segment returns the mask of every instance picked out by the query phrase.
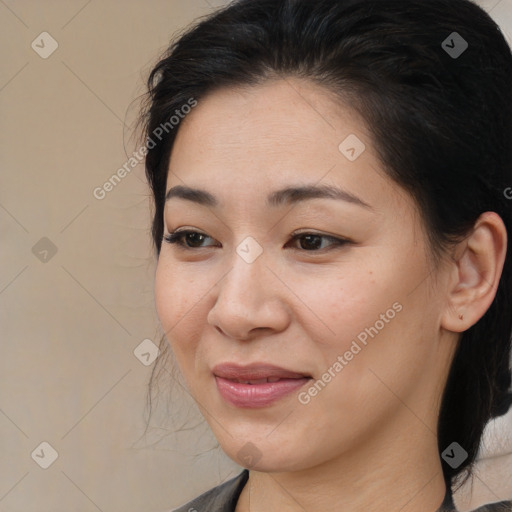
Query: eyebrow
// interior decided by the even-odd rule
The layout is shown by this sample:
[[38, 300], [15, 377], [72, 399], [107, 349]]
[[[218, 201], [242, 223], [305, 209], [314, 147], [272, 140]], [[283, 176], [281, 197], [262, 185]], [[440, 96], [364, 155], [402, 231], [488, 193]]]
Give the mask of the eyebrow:
[[[277, 207], [285, 204], [288, 205], [297, 203], [301, 201], [313, 199], [333, 199], [340, 200], [361, 206], [368, 209], [373, 209], [371, 206], [358, 197], [347, 191], [337, 187], [329, 185], [303, 185], [288, 187], [272, 192], [267, 198], [267, 205], [270, 207]], [[207, 191], [186, 186], [179, 185], [171, 188], [167, 193], [165, 198], [166, 202], [172, 198], [179, 198], [197, 203], [198, 204], [210, 207], [215, 207], [220, 204], [216, 197]]]

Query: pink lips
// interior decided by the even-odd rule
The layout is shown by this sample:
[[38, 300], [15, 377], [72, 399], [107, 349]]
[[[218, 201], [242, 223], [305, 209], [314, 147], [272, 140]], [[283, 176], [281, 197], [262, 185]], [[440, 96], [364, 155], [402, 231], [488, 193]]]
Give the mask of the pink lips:
[[226, 363], [215, 366], [213, 370], [219, 392], [224, 399], [237, 407], [250, 408], [265, 407], [289, 394], [303, 386], [312, 377], [308, 375], [290, 371], [273, 365], [256, 363], [246, 366], [241, 366], [234, 364]]

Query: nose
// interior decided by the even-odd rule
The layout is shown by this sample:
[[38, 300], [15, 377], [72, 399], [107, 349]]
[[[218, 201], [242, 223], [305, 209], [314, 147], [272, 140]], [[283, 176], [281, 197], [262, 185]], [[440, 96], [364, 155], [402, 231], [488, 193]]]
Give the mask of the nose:
[[218, 294], [216, 300], [207, 317], [207, 322], [226, 336], [238, 340], [250, 340], [263, 334], [267, 335], [285, 330], [290, 322], [290, 311], [286, 301], [286, 288], [268, 267], [265, 259], [261, 256], [251, 263], [247, 263], [235, 253], [233, 267], [218, 284]]

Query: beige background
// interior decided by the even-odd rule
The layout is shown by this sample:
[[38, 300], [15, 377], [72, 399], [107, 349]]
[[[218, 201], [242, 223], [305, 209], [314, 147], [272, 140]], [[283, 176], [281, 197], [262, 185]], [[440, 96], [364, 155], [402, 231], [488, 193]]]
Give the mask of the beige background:
[[[153, 304], [153, 256], [149, 233], [149, 202], [141, 163], [100, 201], [93, 195], [127, 160], [138, 147], [130, 137], [145, 77], [174, 32], [226, 2], [211, 0], [100, 1], [96, 0], [0, 0], [0, 36], [2, 59], [0, 74], [1, 183], [0, 192], [0, 305], [1, 345], [0, 370], [0, 512], [157, 511], [174, 507], [239, 472], [239, 467], [222, 455], [204, 424], [181, 432], [178, 426], [198, 423], [196, 407], [176, 396], [169, 411], [160, 406], [144, 438], [146, 385], [151, 369], [134, 356], [134, 351], [145, 338], [157, 342], [160, 332]], [[512, 32], [512, 0], [489, 0], [480, 2], [502, 26], [507, 35]], [[46, 31], [58, 42], [58, 49], [44, 60], [31, 46], [34, 40], [40, 54], [52, 48]], [[47, 441], [59, 456], [46, 470], [39, 466], [51, 461], [51, 449], [41, 443]], [[494, 492], [512, 492], [493, 486]]]

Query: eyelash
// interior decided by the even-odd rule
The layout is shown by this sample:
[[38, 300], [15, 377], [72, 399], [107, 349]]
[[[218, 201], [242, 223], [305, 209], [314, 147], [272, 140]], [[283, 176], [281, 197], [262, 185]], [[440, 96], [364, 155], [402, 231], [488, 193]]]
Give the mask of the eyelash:
[[[213, 245], [208, 246], [192, 247], [187, 246], [184, 241], [184, 237], [189, 234], [195, 234], [210, 238], [209, 236], [201, 232], [193, 230], [182, 230], [180, 231], [176, 231], [164, 236], [164, 241], [170, 244], [174, 244], [184, 250], [192, 250], [203, 249], [207, 247], [213, 247]], [[308, 236], [312, 236], [331, 241], [332, 243], [331, 248], [343, 246], [352, 242], [350, 240], [342, 238], [310, 232], [302, 232], [300, 233], [292, 233], [291, 241], [299, 240], [303, 237]], [[325, 248], [321, 249], [316, 249], [312, 250], [302, 249], [296, 249], [306, 252], [322, 252], [329, 248]]]

